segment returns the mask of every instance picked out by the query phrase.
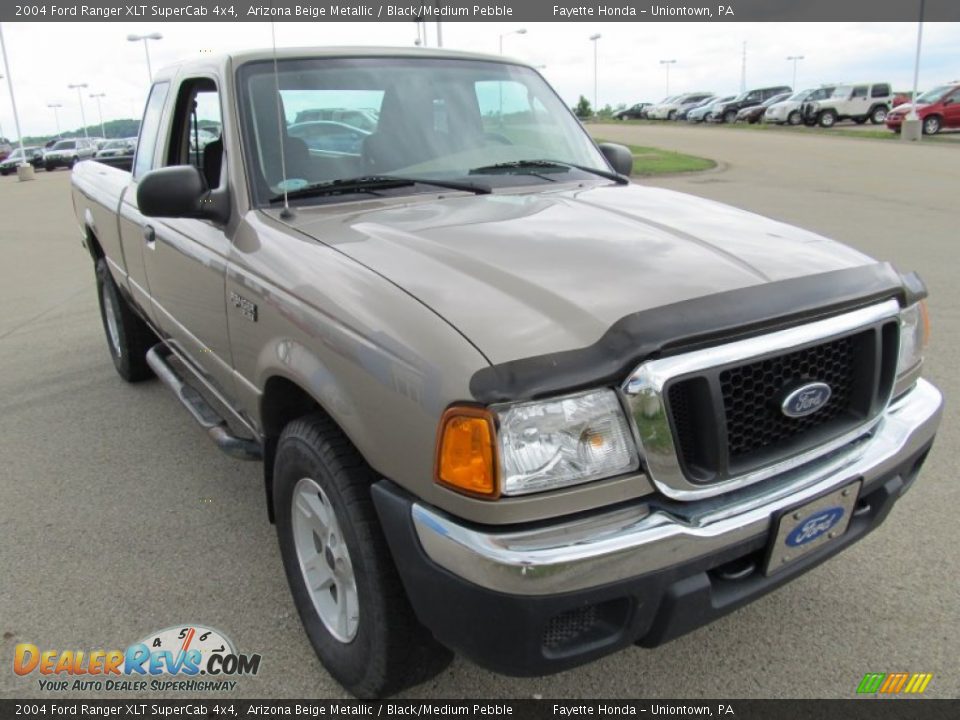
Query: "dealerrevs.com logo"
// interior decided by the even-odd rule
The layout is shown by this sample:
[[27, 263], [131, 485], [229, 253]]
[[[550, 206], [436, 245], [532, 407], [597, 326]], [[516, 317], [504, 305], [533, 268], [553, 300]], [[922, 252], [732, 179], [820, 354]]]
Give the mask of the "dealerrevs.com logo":
[[194, 624], [184, 624], [167, 628], [149, 635], [124, 649], [66, 650], [42, 649], [31, 643], [16, 644], [14, 651], [14, 672], [21, 677], [36, 677], [39, 690], [52, 692], [71, 691], [127, 692], [146, 691], [233, 691], [238, 683], [236, 677], [257, 675], [261, 660], [260, 654], [238, 654], [233, 644], [225, 635], [214, 629]]

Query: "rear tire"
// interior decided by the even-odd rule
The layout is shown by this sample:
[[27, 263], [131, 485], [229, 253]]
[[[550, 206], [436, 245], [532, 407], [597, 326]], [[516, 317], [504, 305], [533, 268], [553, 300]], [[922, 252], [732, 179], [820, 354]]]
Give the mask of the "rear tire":
[[881, 105], [874, 108], [870, 114], [870, 121], [875, 125], [879, 125], [885, 122], [888, 112], [887, 108]]
[[279, 546], [290, 589], [307, 636], [324, 667], [346, 689], [359, 698], [380, 698], [429, 679], [449, 664], [453, 653], [439, 645], [417, 620], [408, 601], [373, 506], [370, 487], [379, 478], [329, 417], [317, 412], [289, 423], [280, 435], [275, 456], [273, 493]]
[[795, 110], [788, 114], [787, 123], [792, 126], [797, 126], [801, 124], [803, 120], [800, 111]]
[[105, 259], [101, 258], [96, 261], [96, 277], [101, 316], [110, 354], [118, 374], [129, 383], [139, 382], [154, 376], [146, 361], [146, 353], [158, 340], [154, 334], [146, 324], [131, 308], [121, 295], [110, 273]]

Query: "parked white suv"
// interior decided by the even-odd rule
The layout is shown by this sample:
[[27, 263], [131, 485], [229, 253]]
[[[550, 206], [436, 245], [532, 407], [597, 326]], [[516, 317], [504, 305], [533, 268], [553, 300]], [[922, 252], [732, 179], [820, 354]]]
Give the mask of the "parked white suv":
[[819, 88], [798, 91], [785, 100], [770, 105], [766, 110], [763, 117], [763, 122], [778, 124], [800, 125], [803, 121], [801, 110], [804, 103], [824, 100], [830, 98], [835, 86], [823, 86]]
[[659, 104], [647, 113], [647, 117], [653, 119], [666, 119], [673, 120], [682, 106], [691, 106], [696, 103], [704, 101], [713, 96], [713, 93], [707, 92], [693, 92], [677, 96], [668, 101]]
[[891, 85], [887, 83], [861, 83], [837, 86], [831, 96], [824, 100], [804, 103], [802, 113], [807, 126], [818, 124], [822, 127], [831, 127], [841, 120], [852, 119], [860, 125], [869, 120], [874, 124], [883, 124], [892, 104], [894, 96]]

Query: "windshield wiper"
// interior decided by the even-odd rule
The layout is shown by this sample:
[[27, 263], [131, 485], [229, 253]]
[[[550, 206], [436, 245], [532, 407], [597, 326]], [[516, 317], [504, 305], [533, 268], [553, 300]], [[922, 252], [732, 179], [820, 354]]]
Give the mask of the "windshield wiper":
[[[483, 185], [453, 181], [383, 175], [369, 175], [312, 184], [290, 191], [285, 195], [289, 199], [293, 199], [357, 193], [368, 193], [375, 194], [379, 191], [413, 186], [421, 184], [477, 194], [491, 194], [491, 188]], [[283, 201], [285, 196], [281, 193], [269, 199], [271, 203]]]
[[530, 160], [521, 160], [498, 163], [471, 169], [468, 174], [492, 174], [502, 171], [506, 172], [513, 171], [522, 171], [526, 169], [575, 169], [614, 181], [620, 184], [629, 184], [629, 178], [613, 172], [566, 162], [546, 159], [532, 159]]

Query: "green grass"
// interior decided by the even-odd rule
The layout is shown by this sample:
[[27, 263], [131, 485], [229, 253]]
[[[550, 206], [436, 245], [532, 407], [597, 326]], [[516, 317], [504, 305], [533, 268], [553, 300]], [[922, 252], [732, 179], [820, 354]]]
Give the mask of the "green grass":
[[[633, 156], [634, 160], [632, 176], [648, 176], [701, 171], [716, 168], [716, 162], [709, 159], [651, 147], [631, 145], [627, 145]], [[608, 142], [598, 138], [596, 142]]]
[[[836, 126], [832, 128], [780, 125], [760, 123], [755, 124], [739, 123], [731, 125], [726, 123], [716, 124], [693, 124], [681, 121], [629, 120], [625, 121], [613, 120], [601, 120], [590, 122], [595, 125], [636, 125], [682, 127], [704, 127], [708, 126], [723, 131], [780, 132], [807, 134], [877, 140], [900, 140], [900, 135], [888, 129], [884, 126], [876, 126], [876, 129], [857, 130], [850, 127]], [[923, 141], [943, 142], [957, 144], [948, 137], [932, 136], [924, 136]]]

